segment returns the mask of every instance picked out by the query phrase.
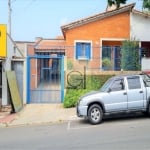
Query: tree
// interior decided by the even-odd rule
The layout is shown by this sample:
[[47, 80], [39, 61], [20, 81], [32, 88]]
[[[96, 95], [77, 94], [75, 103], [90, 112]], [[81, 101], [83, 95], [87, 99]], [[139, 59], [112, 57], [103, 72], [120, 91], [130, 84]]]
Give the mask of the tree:
[[127, 71], [131, 70], [136, 71], [134, 70], [138, 70], [142, 69], [140, 67], [140, 62], [139, 47], [139, 42], [135, 40], [127, 40], [122, 42], [121, 53], [121, 67], [122, 69]]
[[117, 8], [119, 8], [121, 4], [126, 4], [126, 1], [128, 0], [108, 0], [108, 4], [109, 6], [116, 5]]
[[147, 11], [150, 11], [150, 0], [143, 0], [143, 7], [142, 5], [143, 9], [149, 10]]

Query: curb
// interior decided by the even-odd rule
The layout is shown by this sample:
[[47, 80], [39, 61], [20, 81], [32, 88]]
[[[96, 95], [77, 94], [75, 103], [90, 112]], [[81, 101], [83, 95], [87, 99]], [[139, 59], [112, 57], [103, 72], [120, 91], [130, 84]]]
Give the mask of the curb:
[[6, 128], [13, 127], [11, 128], [15, 127], [13, 128], [18, 127], [32, 126], [36, 126], [40, 125], [38, 126], [43, 125], [53, 125], [67, 122], [70, 120], [60, 120], [62, 121], [58, 121], [52, 122], [54, 121], [45, 122], [33, 123], [35, 122], [31, 123], [27, 123], [17, 124], [5, 123], [1, 124], [0, 122], [0, 129], [1, 127], [4, 128], [2, 127]]

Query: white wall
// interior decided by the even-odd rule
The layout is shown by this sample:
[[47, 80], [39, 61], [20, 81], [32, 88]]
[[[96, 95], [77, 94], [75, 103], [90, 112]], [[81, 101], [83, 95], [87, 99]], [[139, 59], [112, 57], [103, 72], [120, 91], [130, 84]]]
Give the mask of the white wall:
[[133, 37], [140, 41], [150, 41], [150, 16], [148, 17], [145, 16], [145, 15], [134, 13], [134, 10], [131, 14], [130, 21], [130, 38], [134, 38]]
[[[14, 42], [8, 34], [7, 35], [7, 56], [2, 62], [2, 66], [3, 70], [2, 75], [2, 105], [6, 105], [9, 104], [9, 100], [10, 98], [8, 92], [8, 87], [6, 75], [6, 71], [10, 71], [12, 69], [11, 66], [12, 68], [11, 64], [12, 66], [12, 61], [15, 61], [12, 58], [12, 56], [22, 57], [22, 53], [21, 55], [18, 49], [17, 49], [15, 44]], [[25, 62], [23, 58], [22, 60], [18, 60], [18, 61]], [[25, 75], [25, 70], [24, 73]]]
[[150, 62], [150, 58], [144, 58], [146, 57], [142, 58], [141, 66], [141, 70], [144, 71], [150, 71], [150, 64], [149, 66]]
[[11, 69], [11, 61], [14, 50], [14, 46], [9, 36], [7, 34], [7, 56], [5, 60], [3, 60], [2, 65], [3, 70], [2, 75], [2, 105], [7, 105], [9, 100], [8, 90], [8, 86], [6, 76], [6, 71], [10, 71]]

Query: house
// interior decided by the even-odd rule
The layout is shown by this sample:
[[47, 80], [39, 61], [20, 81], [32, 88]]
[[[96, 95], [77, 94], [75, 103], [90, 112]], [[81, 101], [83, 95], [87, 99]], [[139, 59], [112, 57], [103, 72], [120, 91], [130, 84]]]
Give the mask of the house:
[[67, 69], [76, 70], [72, 73], [76, 73], [80, 75], [80, 70], [84, 70], [85, 66], [87, 70], [92, 70], [101, 71], [104, 69], [102, 64], [102, 60], [107, 57], [111, 60], [112, 70], [121, 70], [120, 63], [121, 54], [120, 53], [120, 48], [123, 40], [135, 38], [139, 41], [140, 51], [140, 55], [150, 57], [150, 35], [149, 37], [150, 29], [150, 15], [134, 10], [135, 3], [123, 6], [118, 9], [111, 10], [81, 19], [65, 25], [60, 27], [64, 37], [58, 37], [55, 39], [45, 39], [40, 37], [36, 38], [35, 42], [27, 45], [27, 103], [56, 103], [63, 102], [64, 94], [65, 81], [68, 79], [68, 75], [64, 73]]
[[[129, 39], [135, 38], [139, 41], [139, 45], [143, 50], [141, 54], [147, 56], [145, 57], [150, 57], [150, 34], [149, 36], [150, 30], [150, 15], [134, 10], [135, 3], [126, 5], [117, 9], [112, 10], [97, 14], [68, 24], [61, 27], [66, 42], [66, 46], [67, 59], [71, 59], [75, 62], [75, 66], [78, 67], [84, 64], [88, 64], [86, 69], [95, 69], [102, 70], [102, 62], [103, 58], [107, 57], [111, 59], [112, 66], [112, 70], [121, 70], [120, 65], [120, 46], [122, 45], [122, 41]], [[70, 49], [67, 48], [68, 46], [72, 46], [75, 48]]]
[[102, 61], [105, 58], [110, 58], [112, 67], [111, 70], [121, 70], [120, 61], [121, 56], [120, 52], [120, 48], [124, 40], [135, 39], [139, 42], [140, 52], [139, 52], [141, 56], [150, 57], [150, 27], [149, 29], [150, 23], [150, 15], [136, 10], [134, 9], [135, 3], [125, 5], [117, 9], [109, 9], [104, 12], [78, 20], [60, 27], [63, 33], [63, 37], [59, 37], [55, 39], [45, 39], [37, 38], [35, 42], [35, 46], [28, 50], [28, 55], [47, 55], [52, 54], [61, 55], [65, 55], [67, 61], [72, 63], [72, 69], [78, 69], [83, 68], [83, 66], [90, 70], [90, 69], [103, 70]]

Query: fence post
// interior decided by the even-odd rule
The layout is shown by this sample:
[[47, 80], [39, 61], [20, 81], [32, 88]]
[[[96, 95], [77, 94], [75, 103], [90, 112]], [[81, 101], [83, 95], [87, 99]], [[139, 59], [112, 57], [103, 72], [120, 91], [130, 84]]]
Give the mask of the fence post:
[[86, 89], [86, 66], [84, 66], [84, 89]]

